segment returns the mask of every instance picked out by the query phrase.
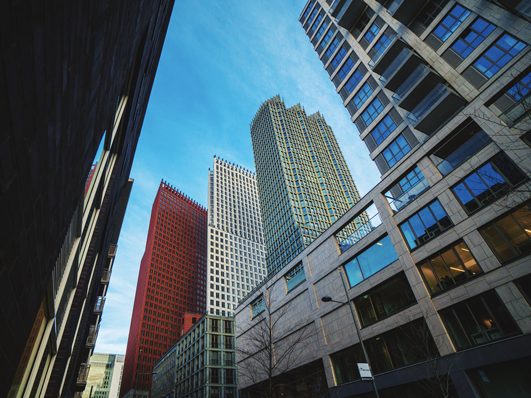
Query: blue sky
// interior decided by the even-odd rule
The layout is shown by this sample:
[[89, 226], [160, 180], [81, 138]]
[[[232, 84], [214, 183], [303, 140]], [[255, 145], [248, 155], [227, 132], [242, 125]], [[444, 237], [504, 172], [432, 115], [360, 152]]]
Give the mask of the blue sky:
[[164, 179], [200, 203], [206, 206], [207, 188], [207, 174], [214, 154], [253, 170], [254, 166], [249, 127], [251, 121], [261, 102], [279, 93], [289, 107], [300, 102], [309, 114], [320, 110], [333, 129], [361, 194], [366, 193], [379, 179], [379, 175], [342, 102], [298, 20], [306, 0], [182, 0], [176, 1], [146, 115], [131, 175], [135, 181], [118, 245], [118, 249], [96, 348], [97, 352], [125, 353], [140, 261], [144, 251], [151, 208], [160, 180]]

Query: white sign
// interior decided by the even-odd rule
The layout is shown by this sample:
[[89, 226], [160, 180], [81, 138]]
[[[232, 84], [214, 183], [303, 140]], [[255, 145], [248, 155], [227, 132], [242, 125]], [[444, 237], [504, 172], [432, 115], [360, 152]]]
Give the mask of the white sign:
[[357, 363], [358, 368], [360, 376], [363, 379], [372, 379], [372, 374], [368, 363]]

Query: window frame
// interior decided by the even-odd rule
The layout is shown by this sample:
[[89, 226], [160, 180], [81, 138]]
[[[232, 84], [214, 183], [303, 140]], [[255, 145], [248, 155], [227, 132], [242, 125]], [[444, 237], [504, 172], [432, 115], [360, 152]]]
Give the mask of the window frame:
[[[452, 51], [456, 54], [463, 60], [467, 58], [471, 53], [483, 43], [486, 39], [486, 38], [498, 27], [481, 17], [477, 17], [461, 34], [452, 44], [450, 47]], [[486, 24], [484, 28], [480, 31], [474, 25], [479, 22], [485, 22]], [[474, 38], [468, 38], [469, 35], [474, 35]], [[462, 50], [457, 48], [462, 44]]]
[[[384, 160], [390, 169], [392, 168], [410, 152], [411, 152], [412, 148], [408, 141], [401, 132], [392, 142], [390, 142], [388, 146], [382, 150], [382, 155]], [[405, 146], [401, 146], [398, 141], [403, 141], [405, 144]], [[385, 154], [390, 154], [389, 159]], [[399, 154], [403, 155], [397, 158], [398, 153]], [[398, 148], [398, 151], [395, 151], [394, 148]], [[391, 164], [391, 159], [393, 161]]]
[[[471, 15], [471, 11], [465, 7], [458, 3], [456, 3], [452, 8], [433, 29], [432, 34], [436, 37], [443, 43], [459, 28], [466, 18], [467, 18]], [[455, 14], [456, 9], [460, 14]], [[441, 34], [439, 30], [443, 31]]]
[[[482, 76], [488, 80], [495, 76], [497, 73], [511, 62], [527, 48], [527, 44], [508, 33], [504, 32], [501, 36], [484, 51], [472, 64], [472, 65]], [[507, 49], [501, 45], [504, 41], [504, 39], [514, 40], [514, 44]], [[523, 46], [513, 54], [512, 50], [518, 47], [519, 45]], [[501, 53], [502, 55], [495, 58], [490, 54]], [[503, 62], [503, 60], [508, 56], [510, 58]], [[481, 62], [486, 63], [483, 66]]]

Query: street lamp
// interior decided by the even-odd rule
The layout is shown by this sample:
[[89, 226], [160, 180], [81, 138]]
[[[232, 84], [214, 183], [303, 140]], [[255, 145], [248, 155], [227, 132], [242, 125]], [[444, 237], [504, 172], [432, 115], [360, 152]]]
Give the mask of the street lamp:
[[335, 300], [329, 296], [325, 296], [320, 299], [324, 302], [333, 302], [345, 305], [346, 303], [350, 310], [358, 339], [360, 343], [365, 360], [371, 370], [371, 379], [373, 388], [376, 398], [380, 398], [375, 379], [372, 373], [372, 368], [370, 364], [369, 357], [366, 350], [365, 346], [360, 334], [360, 330], [354, 310], [353, 310], [351, 301], [349, 300], [348, 291], [344, 277], [344, 272], [341, 266], [338, 269], [347, 300], [347, 302], [343, 302]]

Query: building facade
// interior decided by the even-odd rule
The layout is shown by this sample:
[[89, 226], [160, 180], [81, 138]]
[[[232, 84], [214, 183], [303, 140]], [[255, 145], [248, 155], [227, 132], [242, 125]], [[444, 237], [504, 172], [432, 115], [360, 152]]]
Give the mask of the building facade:
[[[526, 2], [484, 1], [320, 1], [309, 0], [299, 18], [353, 119], [381, 172], [382, 180], [339, 220], [258, 291], [243, 300], [236, 311], [237, 346], [246, 347], [246, 335], [258, 327], [263, 318], [260, 303], [263, 297], [272, 297], [273, 313], [285, 307], [289, 309], [285, 328], [313, 329], [313, 342], [307, 344], [293, 370], [318, 362], [319, 372], [325, 375], [331, 397], [373, 397], [371, 381], [361, 379], [356, 363], [369, 362], [380, 397], [527, 397], [531, 389], [528, 365], [531, 358], [531, 182], [531, 164], [529, 103], [531, 30]], [[365, 211], [373, 205], [377, 211], [366, 228], [359, 224]], [[244, 368], [253, 356], [238, 355], [238, 367]], [[243, 397], [254, 385], [239, 378]], [[280, 332], [275, 344], [280, 351], [286, 339]], [[299, 284], [289, 290], [293, 272], [298, 274]]]
[[66, 7], [37, 7], [9, 2], [0, 14], [1, 24], [7, 29], [2, 35], [4, 42], [0, 55], [3, 73], [0, 79], [1, 114], [6, 123], [0, 134], [1, 160], [0, 214], [2, 235], [0, 250], [0, 293], [5, 304], [0, 314], [0, 359], [5, 365], [0, 375], [0, 397], [80, 396], [86, 382], [88, 363], [96, 338], [120, 230], [132, 184], [129, 174], [169, 20], [173, 0], [132, 4], [119, 0], [111, 5], [73, 1]]
[[255, 174], [250, 171], [215, 156], [213, 168], [209, 170], [208, 238], [207, 309], [210, 314], [226, 316], [231, 315], [239, 300], [243, 298], [253, 288], [266, 277], [265, 250]]
[[154, 366], [153, 386], [151, 397], [156, 398], [176, 397], [183, 398], [236, 398], [236, 374], [234, 336], [234, 321], [232, 317], [224, 317], [206, 314], [192, 326], [192, 327]]
[[123, 378], [120, 395], [129, 397], [148, 396], [151, 388], [153, 365], [181, 336], [185, 326], [185, 313], [204, 314], [206, 307], [207, 212], [203, 207], [162, 180], [153, 205], [145, 252], [141, 262], [127, 347]]
[[259, 198], [267, 252], [266, 261], [269, 274], [274, 274], [296, 256], [335, 221], [359, 200], [358, 193], [332, 130], [319, 112], [308, 116], [303, 108], [299, 104], [287, 109], [281, 98], [276, 96], [261, 105], [251, 124], [251, 135], [256, 168]]
[[124, 362], [124, 355], [110, 354], [94, 353], [89, 360], [90, 368], [87, 380], [87, 384], [83, 393], [83, 398], [118, 398], [119, 394]]

